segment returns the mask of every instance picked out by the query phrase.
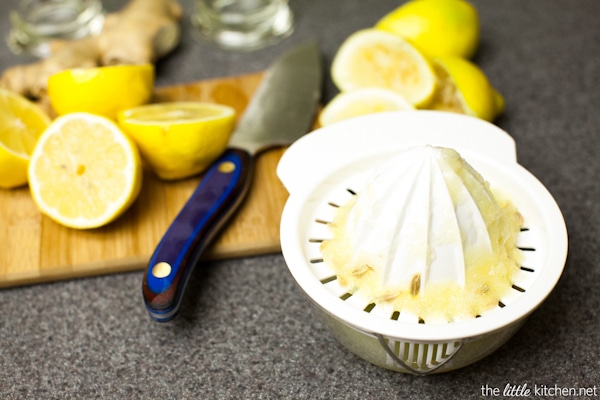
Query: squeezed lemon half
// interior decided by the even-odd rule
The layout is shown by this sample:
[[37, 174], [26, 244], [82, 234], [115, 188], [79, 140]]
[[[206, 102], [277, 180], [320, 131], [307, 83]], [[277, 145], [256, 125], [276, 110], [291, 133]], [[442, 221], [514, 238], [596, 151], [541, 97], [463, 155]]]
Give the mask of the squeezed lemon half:
[[50, 123], [50, 118], [42, 109], [22, 96], [4, 89], [0, 88], [0, 188], [6, 189], [21, 186], [27, 184], [27, 169], [31, 153], [40, 135]]
[[391, 90], [396, 92], [414, 106], [422, 107], [428, 104], [434, 95], [436, 88], [436, 77], [428, 60], [412, 45], [407, 41], [395, 35], [375, 29], [365, 29], [356, 32], [348, 37], [342, 44], [335, 55], [331, 68], [332, 78], [339, 90], [343, 92], [366, 87], [377, 87]]
[[42, 212], [60, 224], [73, 228], [82, 229], [96, 228], [108, 224], [127, 210], [137, 197], [141, 188], [142, 174], [141, 160], [135, 144], [123, 133], [115, 123], [104, 117], [86, 113], [72, 113], [55, 119], [40, 137], [33, 151], [28, 169], [30, 190], [35, 203]]
[[492, 85], [490, 81], [481, 68], [468, 60], [458, 57], [441, 57], [433, 60], [433, 64], [440, 83], [440, 89], [433, 100], [430, 108], [435, 110], [450, 111], [469, 115], [493, 122], [504, 110], [504, 98]]
[[89, 68], [78, 68], [65, 70], [52, 75], [48, 80], [48, 95], [51, 105], [58, 115], [62, 115], [73, 112], [87, 112], [104, 116], [111, 119], [116, 119], [117, 113], [121, 110], [148, 103], [152, 96], [155, 75], [153, 64], [143, 64], [141, 65], [120, 65]]
[[359, 116], [364, 115], [388, 111], [405, 110], [414, 110], [414, 107], [403, 97], [392, 90], [380, 88], [364, 88], [340, 93], [333, 98], [323, 109], [319, 118], [319, 122], [322, 127], [343, 120]]
[[175, 102], [147, 105], [133, 108], [119, 112], [118, 121], [123, 130], [132, 138], [137, 145], [143, 158], [150, 166], [159, 178], [166, 180], [172, 180], [181, 179], [195, 175], [206, 169], [226, 148], [235, 124], [235, 110], [228, 106], [211, 103], [195, 102]]

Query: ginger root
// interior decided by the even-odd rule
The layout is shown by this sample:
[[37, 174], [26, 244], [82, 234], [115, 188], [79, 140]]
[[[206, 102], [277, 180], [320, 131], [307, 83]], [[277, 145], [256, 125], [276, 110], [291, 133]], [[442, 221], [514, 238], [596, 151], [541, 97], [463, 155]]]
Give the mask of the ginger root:
[[48, 78], [53, 74], [66, 69], [84, 67], [82, 68], [121, 64], [135, 64], [152, 63], [175, 47], [179, 41], [180, 33], [179, 21], [184, 13], [177, 0], [132, 0], [119, 12], [107, 14], [102, 31], [98, 35], [70, 41], [56, 41], [51, 44], [51, 55], [47, 58], [34, 63], [16, 66], [6, 69], [0, 78], [0, 86], [30, 98], [45, 101]]

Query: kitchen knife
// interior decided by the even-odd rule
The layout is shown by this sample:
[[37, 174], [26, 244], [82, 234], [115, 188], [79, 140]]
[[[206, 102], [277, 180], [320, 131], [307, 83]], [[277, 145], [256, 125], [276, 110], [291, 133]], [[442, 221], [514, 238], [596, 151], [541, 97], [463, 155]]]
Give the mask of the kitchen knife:
[[211, 166], [183, 208], [169, 227], [151, 257], [144, 275], [142, 287], [144, 303], [151, 317], [158, 322], [170, 321], [177, 315], [185, 288], [194, 266], [199, 263], [205, 250], [241, 203], [249, 190], [254, 172], [255, 155], [270, 147], [288, 145], [307, 132], [312, 126], [321, 91], [322, 71], [320, 56], [316, 44], [311, 43], [294, 48], [283, 55], [270, 66], [242, 116], [230, 140], [230, 147]]

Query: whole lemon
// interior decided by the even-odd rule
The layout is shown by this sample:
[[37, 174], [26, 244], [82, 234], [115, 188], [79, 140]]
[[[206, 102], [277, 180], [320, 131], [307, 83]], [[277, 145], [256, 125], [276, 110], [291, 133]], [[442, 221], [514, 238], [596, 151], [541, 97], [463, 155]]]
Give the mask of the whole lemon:
[[479, 39], [479, 20], [477, 11], [472, 4], [463, 0], [413, 0], [408, 2], [386, 15], [376, 24], [375, 28], [398, 35], [412, 42], [418, 49], [429, 57], [450, 56], [458, 56], [466, 58], [471, 58], [477, 50]]

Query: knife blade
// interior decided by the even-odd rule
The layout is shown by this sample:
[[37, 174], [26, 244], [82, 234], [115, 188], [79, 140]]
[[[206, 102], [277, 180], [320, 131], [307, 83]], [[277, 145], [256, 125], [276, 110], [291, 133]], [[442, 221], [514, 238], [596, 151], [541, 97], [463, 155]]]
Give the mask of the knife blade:
[[228, 148], [210, 167], [193, 193], [161, 239], [149, 261], [143, 278], [142, 293], [145, 306], [152, 319], [159, 322], [166, 322], [175, 318], [179, 311], [183, 294], [192, 270], [200, 261], [205, 251], [244, 199], [250, 188], [254, 172], [255, 155], [271, 147], [288, 145], [307, 132], [312, 126], [321, 92], [322, 70], [320, 55], [316, 44], [310, 43], [292, 49], [280, 57], [269, 67], [234, 131]]

